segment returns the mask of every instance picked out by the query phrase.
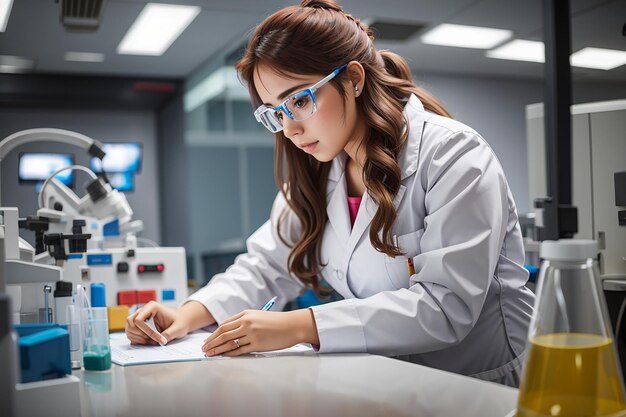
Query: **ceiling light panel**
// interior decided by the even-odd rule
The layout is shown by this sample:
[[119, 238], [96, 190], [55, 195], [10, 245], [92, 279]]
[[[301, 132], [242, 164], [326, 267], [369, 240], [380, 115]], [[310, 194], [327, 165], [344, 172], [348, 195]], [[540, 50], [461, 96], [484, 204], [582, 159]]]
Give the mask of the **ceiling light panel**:
[[512, 37], [513, 31], [507, 30], [463, 25], [449, 24], [440, 24], [429, 31], [421, 37], [421, 41], [426, 44], [479, 49], [490, 49]]
[[197, 6], [187, 6], [164, 4], [148, 3], [141, 12], [120, 43], [117, 50], [118, 54], [142, 55], [161, 56], [196, 17], [202, 9]]
[[587, 47], [571, 55], [570, 59], [570, 63], [572, 66], [596, 69], [609, 70], [626, 64], [626, 51], [618, 50]]
[[0, 0], [0, 32], [5, 32], [6, 28], [10, 14], [13, 2], [13, 0]]
[[486, 56], [490, 58], [512, 60], [545, 63], [545, 49], [544, 42], [523, 40], [515, 39], [495, 49], [485, 52]]

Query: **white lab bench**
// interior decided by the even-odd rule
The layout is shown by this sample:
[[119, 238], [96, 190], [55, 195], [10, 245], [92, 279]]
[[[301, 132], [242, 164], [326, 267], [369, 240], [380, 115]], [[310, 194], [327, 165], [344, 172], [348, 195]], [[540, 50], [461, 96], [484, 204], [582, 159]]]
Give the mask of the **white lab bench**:
[[74, 375], [81, 379], [81, 405], [83, 417], [110, 416], [204, 416], [299, 417], [354, 416], [471, 417], [508, 416], [516, 406], [518, 390], [492, 383], [380, 356], [364, 354], [305, 354], [273, 357], [244, 357], [228, 359], [143, 365], [122, 367], [114, 364], [108, 371], [75, 371]]

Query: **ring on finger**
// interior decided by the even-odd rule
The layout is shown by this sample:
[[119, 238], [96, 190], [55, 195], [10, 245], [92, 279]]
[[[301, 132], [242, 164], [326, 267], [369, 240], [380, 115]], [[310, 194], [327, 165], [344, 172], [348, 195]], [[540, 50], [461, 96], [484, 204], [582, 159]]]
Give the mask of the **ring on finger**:
[[234, 338], [234, 342], [237, 348], [241, 347], [240, 346], [240, 342], [239, 338], [235, 339]]

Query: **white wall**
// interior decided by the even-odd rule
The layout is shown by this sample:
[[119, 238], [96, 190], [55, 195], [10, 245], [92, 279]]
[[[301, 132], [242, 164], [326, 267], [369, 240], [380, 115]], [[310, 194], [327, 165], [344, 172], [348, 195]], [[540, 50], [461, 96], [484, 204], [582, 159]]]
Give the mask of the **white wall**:
[[[15, 109], [0, 108], [0, 140], [11, 134], [21, 130], [40, 127], [50, 127], [70, 130], [82, 133], [102, 142], [115, 142], [136, 141], [143, 142], [143, 161], [141, 173], [135, 176], [135, 192], [125, 193], [134, 213], [134, 218], [144, 221], [144, 231], [141, 236], [160, 242], [161, 238], [159, 199], [159, 186], [157, 180], [156, 124], [154, 112], [148, 111], [120, 110], [33, 109], [29, 108]], [[89, 162], [87, 152], [74, 146], [41, 142], [24, 145], [15, 149], [2, 161], [0, 178], [2, 195], [0, 201], [3, 206], [17, 206], [20, 210], [20, 216], [35, 215], [37, 207], [35, 189], [34, 185], [20, 185], [17, 178], [19, 153], [27, 151], [40, 151], [68, 152], [74, 154], [76, 163], [87, 166]], [[81, 187], [88, 179], [85, 173], [75, 172], [75, 189], [80, 197], [86, 193]], [[30, 240], [30, 234], [21, 231], [21, 235]]]

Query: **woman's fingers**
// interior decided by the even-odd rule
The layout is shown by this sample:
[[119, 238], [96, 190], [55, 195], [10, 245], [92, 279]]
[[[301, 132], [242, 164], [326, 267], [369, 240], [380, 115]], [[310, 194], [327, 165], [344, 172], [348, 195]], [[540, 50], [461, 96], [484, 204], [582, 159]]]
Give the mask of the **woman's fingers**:
[[205, 344], [209, 343], [213, 341], [225, 333], [231, 331], [240, 327], [240, 323], [237, 321], [229, 321], [231, 322], [226, 322], [221, 324], [215, 332], [205, 339]]
[[244, 344], [240, 343], [240, 347], [238, 348], [224, 353], [223, 356], [227, 357], [231, 357], [238, 356], [250, 353], [254, 351], [255, 351], [255, 349], [252, 344]]
[[161, 333], [156, 330], [156, 327], [152, 327], [147, 324], [146, 321], [151, 319], [158, 313], [159, 309], [159, 305], [155, 302], [151, 302], [136, 312], [133, 321], [134, 325], [138, 328], [144, 333], [151, 339], [158, 343], [163, 344], [167, 343], [167, 339], [162, 336]]
[[[140, 332], [144, 334], [147, 338], [147, 340], [151, 340], [157, 343], [165, 344], [167, 341], [157, 330], [150, 327], [145, 321], [154, 317], [159, 311], [159, 304], [155, 302], [151, 301], [131, 315], [126, 318], [126, 332], [131, 342], [135, 341], [135, 343], [142, 343], [146, 338], [141, 337]], [[130, 338], [130, 334], [135, 335], [134, 340]]]
[[139, 331], [135, 331], [127, 330], [126, 333], [128, 339], [134, 344], [151, 344], [148, 342], [152, 342], [152, 340], [146, 335]]
[[219, 345], [206, 351], [205, 353], [207, 357], [214, 356], [224, 354], [227, 352], [231, 352], [242, 348], [246, 346], [250, 345], [249, 338], [243, 335], [242, 337], [230, 339]]
[[136, 317], [134, 321], [135, 326], [136, 326], [151, 339], [158, 343], [163, 344], [167, 343], [167, 339], [160, 334], [159, 332], [152, 328], [143, 320], [139, 317]]
[[147, 344], [151, 339], [146, 335], [135, 325], [134, 320], [136, 313], [134, 313], [126, 318], [125, 332], [129, 340], [134, 344]]
[[205, 353], [217, 347], [228, 343], [228, 342], [238, 338], [242, 338], [245, 334], [242, 328], [238, 326], [238, 328], [232, 330], [224, 333], [213, 339], [209, 341], [207, 341], [203, 344], [202, 349]]

